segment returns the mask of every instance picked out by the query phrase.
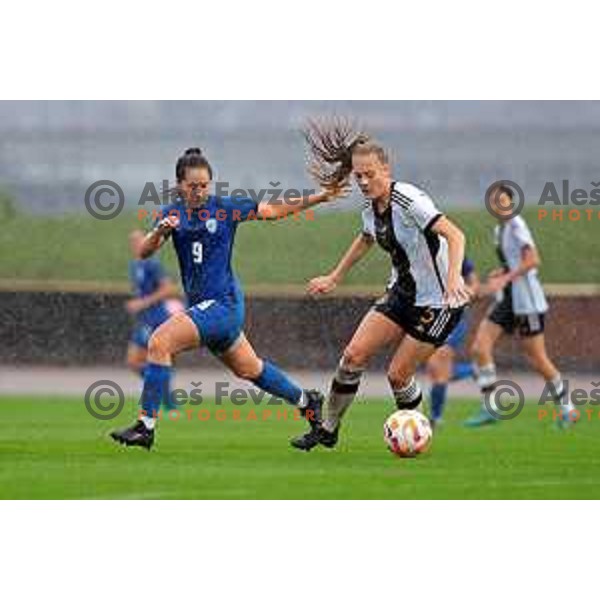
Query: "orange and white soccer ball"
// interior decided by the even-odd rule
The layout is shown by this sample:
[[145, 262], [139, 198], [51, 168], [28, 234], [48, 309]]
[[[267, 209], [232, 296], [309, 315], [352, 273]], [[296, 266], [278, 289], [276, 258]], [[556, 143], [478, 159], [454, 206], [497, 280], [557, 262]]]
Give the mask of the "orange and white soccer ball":
[[403, 458], [414, 457], [426, 451], [430, 446], [432, 439], [432, 429], [428, 419], [421, 412], [414, 410], [398, 410], [389, 417], [384, 424], [384, 439], [390, 450], [395, 454]]

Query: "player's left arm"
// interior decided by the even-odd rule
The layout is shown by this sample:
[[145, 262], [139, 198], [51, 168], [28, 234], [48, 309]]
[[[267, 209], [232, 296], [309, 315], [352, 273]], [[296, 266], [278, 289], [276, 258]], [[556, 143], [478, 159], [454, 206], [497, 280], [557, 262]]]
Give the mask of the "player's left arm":
[[164, 277], [160, 282], [156, 291], [142, 298], [146, 305], [145, 308], [147, 308], [161, 302], [178, 296], [178, 291], [177, 287], [169, 277]]
[[177, 287], [169, 277], [163, 276], [160, 281], [156, 290], [150, 294], [140, 298], [135, 298], [127, 302], [127, 311], [133, 314], [147, 309], [154, 305], [169, 299], [178, 297], [178, 291]]
[[523, 219], [519, 217], [513, 221], [513, 228], [512, 233], [520, 248], [520, 263], [515, 269], [509, 270], [506, 274], [507, 282], [512, 282], [528, 273], [530, 270], [538, 268], [541, 262], [531, 231]]
[[524, 220], [520, 217], [517, 217], [510, 222], [511, 234], [520, 248], [520, 260], [517, 266], [495, 277], [489, 278], [488, 287], [491, 291], [498, 291], [527, 274], [530, 270], [538, 268], [542, 263], [530, 230]]
[[487, 283], [486, 288], [489, 292], [494, 293], [502, 289], [507, 285], [517, 280], [527, 274], [530, 270], [538, 268], [541, 264], [541, 260], [538, 252], [535, 246], [531, 245], [525, 245], [521, 247], [521, 255], [519, 265], [515, 268], [504, 272], [496, 276], [490, 277]]
[[525, 245], [521, 249], [521, 257], [519, 265], [515, 268], [506, 272], [505, 277], [508, 283], [514, 282], [514, 281], [527, 274], [530, 270], [538, 268], [540, 266], [541, 262], [539, 254], [535, 246]]
[[260, 202], [257, 209], [257, 214], [261, 219], [268, 220], [273, 220], [283, 218], [301, 212], [319, 204], [320, 204], [331, 200], [343, 194], [341, 190], [324, 190], [317, 194], [313, 194], [299, 198], [279, 200], [273, 203], [266, 201]]

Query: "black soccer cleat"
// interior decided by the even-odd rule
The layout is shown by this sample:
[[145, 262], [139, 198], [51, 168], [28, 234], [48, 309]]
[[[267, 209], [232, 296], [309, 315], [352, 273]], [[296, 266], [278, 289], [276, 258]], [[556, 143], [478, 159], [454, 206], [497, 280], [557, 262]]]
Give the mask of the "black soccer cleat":
[[319, 434], [321, 427], [317, 428], [312, 428], [306, 433], [290, 440], [291, 446], [297, 449], [308, 452], [318, 445], [320, 436]]
[[320, 437], [319, 442], [322, 445], [328, 448], [333, 448], [337, 445], [339, 434], [339, 423], [332, 433], [322, 427], [319, 430]]
[[304, 390], [304, 393], [308, 399], [308, 403], [306, 407], [300, 409], [300, 413], [308, 422], [311, 428], [311, 432], [321, 425], [322, 419], [322, 408], [324, 401], [324, 395], [319, 391], [314, 389], [312, 390]]
[[302, 435], [292, 439], [290, 443], [293, 447], [307, 452], [311, 450], [316, 446], [320, 444], [328, 448], [333, 448], [337, 445], [339, 430], [339, 424], [333, 432], [329, 432], [321, 426], [319, 426]]
[[111, 438], [117, 442], [126, 446], [140, 446], [150, 450], [154, 443], [154, 430], [148, 429], [142, 421], [137, 421], [134, 425], [128, 428], [114, 431], [110, 433]]

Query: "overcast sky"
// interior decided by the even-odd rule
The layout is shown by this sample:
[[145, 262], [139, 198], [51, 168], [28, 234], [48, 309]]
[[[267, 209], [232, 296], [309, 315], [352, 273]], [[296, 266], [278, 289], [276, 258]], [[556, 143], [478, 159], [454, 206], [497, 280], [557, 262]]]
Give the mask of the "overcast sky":
[[26, 102], [4, 101], [0, 103], [0, 130], [44, 129], [49, 130], [81, 129], [88, 130], [146, 130], [150, 127], [177, 132], [199, 125], [206, 130], [258, 128], [295, 128], [308, 116], [332, 114], [336, 113], [353, 117], [375, 129], [381, 128], [395, 130], [430, 130], [472, 128], [515, 129], [600, 128], [600, 102], [488, 101], [360, 101], [297, 101], [293, 102], [273, 101], [130, 101], [57, 101], [53, 102], [33, 101]]

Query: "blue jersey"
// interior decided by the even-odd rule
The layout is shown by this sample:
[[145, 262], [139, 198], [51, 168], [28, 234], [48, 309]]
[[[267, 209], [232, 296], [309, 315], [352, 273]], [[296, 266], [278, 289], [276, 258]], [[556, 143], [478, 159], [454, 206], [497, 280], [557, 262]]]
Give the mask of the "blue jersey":
[[252, 218], [256, 219], [258, 205], [254, 200], [225, 197], [209, 196], [203, 205], [191, 209], [181, 199], [163, 210], [163, 218], [175, 213], [179, 219], [179, 224], [172, 232], [172, 240], [178, 259], [183, 287], [190, 306], [211, 300], [218, 301], [228, 297], [238, 296], [241, 292], [231, 264], [233, 245], [238, 224]]
[[[136, 298], [143, 298], [157, 291], [161, 283], [166, 277], [161, 265], [157, 259], [147, 259], [131, 260], [129, 264], [129, 276], [133, 289], [133, 293]], [[158, 302], [138, 314], [137, 317], [138, 321], [153, 328], [159, 325], [169, 316], [169, 312], [166, 307], [164, 302]]]

